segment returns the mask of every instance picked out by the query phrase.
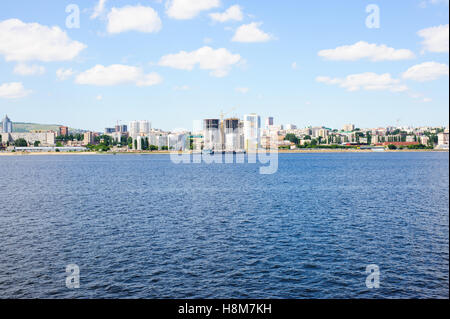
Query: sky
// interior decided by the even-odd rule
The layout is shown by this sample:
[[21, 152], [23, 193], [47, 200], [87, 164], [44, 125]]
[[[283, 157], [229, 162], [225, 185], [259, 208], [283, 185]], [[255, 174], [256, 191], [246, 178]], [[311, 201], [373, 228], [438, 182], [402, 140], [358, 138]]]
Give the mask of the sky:
[[194, 121], [206, 118], [220, 118], [220, 113], [240, 117], [248, 113], [257, 113], [263, 118], [273, 115], [276, 124], [294, 124], [299, 127], [320, 126], [340, 128], [348, 122], [362, 128], [396, 125], [407, 126], [447, 126], [449, 115], [449, 0], [348, 0], [344, 1], [252, 0], [80, 0], [0, 1], [0, 116], [7, 114], [13, 121], [67, 125], [74, 128], [98, 131], [134, 120], [150, 120], [154, 128], [167, 130], [192, 129]]

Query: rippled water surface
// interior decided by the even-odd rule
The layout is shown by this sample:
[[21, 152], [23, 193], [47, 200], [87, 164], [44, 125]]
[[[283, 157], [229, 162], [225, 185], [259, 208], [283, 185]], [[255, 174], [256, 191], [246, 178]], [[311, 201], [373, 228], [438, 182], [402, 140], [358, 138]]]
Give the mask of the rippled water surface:
[[[0, 298], [324, 298], [449, 298], [449, 157], [448, 153], [354, 153], [350, 154], [281, 154], [278, 173], [274, 175], [258, 175], [259, 164], [174, 165], [166, 155], [74, 156], [54, 156], [0, 157]], [[81, 289], [71, 291], [65, 287], [65, 266], [73, 263], [79, 265], [81, 273]], [[377, 264], [381, 270], [380, 289], [367, 290], [365, 269], [368, 264]]]

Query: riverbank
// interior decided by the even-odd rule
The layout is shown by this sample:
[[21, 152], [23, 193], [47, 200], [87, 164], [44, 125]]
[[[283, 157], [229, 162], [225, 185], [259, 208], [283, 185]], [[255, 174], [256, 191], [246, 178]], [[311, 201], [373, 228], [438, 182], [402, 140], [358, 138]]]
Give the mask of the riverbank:
[[[170, 155], [171, 153], [167, 151], [144, 151], [140, 152], [0, 152], [0, 156], [39, 156], [54, 155], [61, 156], [78, 155], [76, 156], [85, 155], [91, 156], [96, 155]], [[301, 150], [279, 150], [279, 154], [297, 154], [320, 153], [372, 153], [377, 152], [372, 150], [350, 149], [303, 149]], [[449, 150], [433, 149], [434, 150], [426, 149], [416, 149], [418, 150], [410, 149], [405, 149], [403, 150], [386, 150], [381, 152], [397, 153], [406, 152], [449, 152]]]

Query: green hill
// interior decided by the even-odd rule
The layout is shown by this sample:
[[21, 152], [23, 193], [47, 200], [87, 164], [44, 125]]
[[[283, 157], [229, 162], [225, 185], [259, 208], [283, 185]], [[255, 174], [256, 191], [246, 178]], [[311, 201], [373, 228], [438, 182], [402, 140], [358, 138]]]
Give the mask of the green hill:
[[[45, 124], [29, 123], [17, 122], [13, 122], [13, 132], [20, 133], [26, 133], [32, 131], [52, 131], [59, 132], [59, 127], [62, 125], [54, 124]], [[79, 133], [83, 132], [82, 130], [69, 128], [70, 133]], [[0, 124], [1, 126], [1, 121]]]
[[24, 123], [16, 122], [18, 123], [13, 123], [13, 132], [21, 133], [24, 132], [28, 132], [37, 130], [46, 131], [54, 131], [58, 132], [61, 125], [53, 124], [44, 124], [28, 123]]

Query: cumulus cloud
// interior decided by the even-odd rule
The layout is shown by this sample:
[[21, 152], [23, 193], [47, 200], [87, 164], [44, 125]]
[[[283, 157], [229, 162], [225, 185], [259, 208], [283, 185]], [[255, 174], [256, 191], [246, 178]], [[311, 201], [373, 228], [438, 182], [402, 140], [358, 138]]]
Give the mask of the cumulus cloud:
[[67, 69], [61, 68], [56, 71], [57, 78], [62, 81], [67, 79], [71, 77], [75, 73], [72, 68]]
[[162, 78], [156, 73], [144, 74], [143, 70], [137, 67], [117, 64], [109, 66], [98, 65], [86, 71], [81, 73], [76, 77], [75, 81], [77, 84], [101, 86], [112, 86], [122, 84], [134, 84], [138, 86], [149, 86], [156, 85], [162, 82]]
[[400, 80], [392, 78], [389, 73], [379, 74], [369, 72], [365, 73], [348, 75], [348, 76], [344, 78], [332, 78], [324, 76], [317, 77], [316, 80], [318, 82], [327, 84], [332, 85], [337, 85], [350, 91], [367, 90], [369, 91], [386, 90], [393, 92], [400, 92], [408, 90], [407, 86], [400, 84]]
[[232, 66], [242, 61], [240, 54], [233, 54], [224, 48], [214, 50], [210, 47], [206, 46], [191, 52], [182, 51], [176, 54], [170, 54], [162, 57], [158, 63], [160, 66], [164, 66], [182, 70], [192, 71], [197, 64], [201, 70], [210, 70], [212, 76], [219, 77], [225, 77], [230, 71]]
[[22, 83], [18, 82], [14, 82], [10, 83], [7, 83], [0, 85], [0, 98], [9, 99], [16, 99], [25, 97], [31, 93], [31, 91], [25, 89]]
[[412, 80], [420, 82], [432, 81], [437, 79], [443, 76], [449, 76], [449, 66], [445, 64], [441, 64], [436, 62], [426, 62], [421, 64], [415, 65], [411, 67], [405, 72], [403, 73], [402, 77], [405, 79]]
[[17, 19], [11, 19], [0, 22], [0, 54], [5, 56], [6, 61], [17, 61], [22, 62], [35, 60], [44, 62], [59, 61], [65, 61], [74, 59], [87, 46], [82, 43], [70, 39], [65, 32], [56, 26], [52, 27], [48, 27], [37, 23], [25, 23]]
[[238, 28], [232, 40], [234, 42], [252, 43], [259, 42], [267, 42], [273, 39], [273, 36], [261, 30], [260, 27], [263, 23], [254, 22], [249, 24], [243, 25]]
[[157, 12], [153, 8], [137, 5], [139, 6], [126, 6], [122, 8], [112, 8], [107, 17], [108, 20], [107, 31], [112, 34], [130, 31], [135, 31], [147, 33], [155, 33], [160, 31], [162, 27], [162, 22]]
[[433, 99], [424, 96], [422, 93], [413, 92], [409, 92], [408, 94], [410, 97], [418, 102], [428, 103], [433, 101], [431, 100]]
[[318, 55], [328, 60], [343, 61], [354, 61], [362, 59], [368, 59], [373, 62], [382, 61], [390, 61], [410, 59], [414, 58], [415, 54], [411, 51], [406, 49], [396, 49], [383, 45], [371, 44], [361, 41], [351, 45], [340, 46], [334, 49], [323, 50], [319, 51]]
[[220, 0], [168, 0], [166, 3], [166, 12], [168, 16], [174, 19], [178, 19], [183, 20], [195, 18], [197, 16], [203, 11], [206, 11], [220, 6]]
[[423, 29], [418, 32], [418, 35], [424, 39], [422, 43], [423, 47], [422, 53], [429, 51], [428, 52], [442, 53], [449, 52], [449, 24], [445, 25], [442, 25], [434, 27]]
[[18, 63], [15, 67], [13, 72], [18, 75], [28, 76], [33, 75], [41, 75], [45, 73], [45, 67], [37, 65], [27, 65], [23, 63]]
[[238, 5], [233, 5], [224, 12], [222, 13], [211, 13], [210, 16], [212, 20], [217, 21], [223, 23], [229, 21], [242, 21], [243, 19], [243, 13], [241, 7]]
[[106, 2], [108, 0], [99, 0], [99, 1], [95, 7], [94, 10], [93, 14], [90, 17], [90, 19], [95, 19], [99, 17], [104, 11]]

